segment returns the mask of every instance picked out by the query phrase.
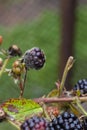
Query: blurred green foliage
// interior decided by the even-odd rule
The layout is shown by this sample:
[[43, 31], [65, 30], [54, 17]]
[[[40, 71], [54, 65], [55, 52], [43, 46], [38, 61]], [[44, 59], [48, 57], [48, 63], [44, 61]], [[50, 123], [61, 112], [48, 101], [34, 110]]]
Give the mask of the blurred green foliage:
[[[3, 43], [2, 48], [3, 48], [7, 49], [10, 45], [15, 44], [16, 44], [21, 48], [23, 53], [27, 50], [30, 49], [35, 46], [41, 48], [44, 52], [46, 56], [46, 63], [44, 68], [38, 71], [34, 70], [30, 70], [28, 73], [27, 81], [24, 95], [25, 97], [30, 98], [35, 96], [39, 96], [44, 94], [44, 92], [48, 93], [48, 91], [52, 89], [54, 86], [54, 84], [58, 77], [57, 78], [58, 72], [58, 61], [57, 61], [59, 57], [58, 58], [59, 42], [60, 44], [59, 37], [59, 18], [56, 13], [50, 12], [44, 12], [41, 17], [37, 20], [31, 23], [28, 23], [15, 26], [11, 27], [11, 29], [9, 28], [0, 27], [0, 34], [3, 35]], [[3, 100], [12, 97], [18, 97], [19, 93], [18, 87], [14, 84], [12, 79], [5, 74], [6, 75], [3, 75], [0, 81], [2, 85], [0, 93], [0, 98]], [[13, 61], [13, 60], [8, 64], [10, 64], [10, 68]], [[5, 92], [6, 90], [6, 93], [2, 94], [3, 90]], [[9, 91], [10, 89], [10, 93]], [[9, 82], [6, 82], [7, 81]]]
[[[48, 93], [49, 91], [55, 87], [55, 80], [56, 82], [58, 78], [59, 66], [59, 60], [60, 54], [59, 56], [60, 46], [60, 24], [61, 26], [60, 18], [57, 14], [50, 11], [51, 12], [44, 12], [40, 18], [30, 23], [21, 24], [16, 26], [6, 28], [1, 26], [0, 29], [0, 33], [3, 37], [3, 45], [0, 47], [6, 49], [11, 45], [16, 44], [22, 49], [23, 53], [28, 49], [33, 48], [31, 47], [37, 46], [44, 50], [44, 51], [46, 55], [46, 64], [44, 68], [38, 71], [34, 70], [30, 70], [28, 73], [27, 81], [25, 90], [24, 97], [29, 98], [38, 97]], [[78, 8], [77, 11], [77, 20], [76, 24], [75, 43], [74, 48], [75, 48], [74, 52], [75, 56], [74, 56], [76, 60], [74, 66], [73, 84], [73, 86], [78, 79], [85, 78], [87, 77], [87, 71], [86, 73], [87, 65], [87, 6], [86, 6]], [[0, 80], [0, 98], [1, 102], [6, 99], [19, 96], [19, 87], [14, 84], [12, 79], [5, 74], [4, 74]], [[17, 130], [8, 124], [9, 123], [4, 122], [4, 129], [3, 127], [3, 123], [0, 124], [0, 129], [7, 130], [11, 129], [13, 130]], [[8, 66], [10, 68], [13, 61], [13, 60], [12, 60]]]
[[87, 7], [86, 5], [82, 7], [79, 7], [77, 10], [76, 27], [75, 39], [74, 54], [76, 56], [74, 56], [76, 60], [74, 66], [74, 70], [73, 81], [73, 85], [80, 79], [87, 78], [87, 71], [86, 73], [87, 67]]

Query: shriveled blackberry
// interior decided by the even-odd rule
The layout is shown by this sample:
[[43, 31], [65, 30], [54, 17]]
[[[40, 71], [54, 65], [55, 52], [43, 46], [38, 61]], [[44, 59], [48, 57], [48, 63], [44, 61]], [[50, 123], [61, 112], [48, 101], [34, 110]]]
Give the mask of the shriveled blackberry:
[[52, 130], [82, 130], [82, 125], [77, 117], [72, 113], [66, 112], [61, 113], [63, 114], [58, 115], [58, 117], [54, 118], [48, 125], [49, 129]]
[[42, 68], [45, 62], [45, 57], [43, 51], [37, 47], [35, 47], [31, 49], [26, 51], [23, 57], [22, 62], [24, 62], [27, 70], [30, 68], [34, 69], [38, 69]]
[[17, 45], [13, 45], [9, 47], [7, 51], [8, 55], [13, 56], [21, 56], [22, 55], [22, 51], [20, 49]]
[[87, 92], [87, 79], [82, 79], [78, 81], [76, 85], [75, 85], [73, 90], [75, 91], [79, 90], [81, 94], [86, 94]]
[[[46, 130], [48, 122], [44, 119], [44, 118], [35, 116], [31, 118], [26, 120], [25, 121], [21, 126], [21, 130]], [[47, 128], [47, 130], [48, 130], [48, 129]]]

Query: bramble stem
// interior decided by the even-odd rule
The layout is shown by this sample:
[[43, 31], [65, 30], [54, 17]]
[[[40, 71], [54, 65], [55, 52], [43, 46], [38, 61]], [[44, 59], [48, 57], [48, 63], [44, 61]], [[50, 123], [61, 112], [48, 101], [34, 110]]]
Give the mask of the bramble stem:
[[25, 70], [25, 72], [23, 84], [23, 92], [25, 88], [25, 86], [27, 75], [27, 70]]
[[19, 82], [20, 94], [20, 98], [22, 98], [23, 94], [23, 84], [21, 78], [19, 76]]
[[[65, 97], [61, 98], [55, 98], [57, 97], [49, 98], [36, 98], [33, 100], [39, 103], [42, 102], [47, 103], [51, 103], [64, 102], [72, 102], [76, 100], [76, 96], [72, 97], [67, 97], [63, 98]], [[82, 101], [80, 102], [87, 101], [87, 96], [83, 97], [79, 97], [79, 100]]]
[[1, 77], [3, 73], [8, 62], [10, 58], [9, 56], [4, 62], [4, 63], [1, 70], [0, 71], [0, 77]]
[[50, 121], [51, 121], [51, 118], [50, 118], [46, 109], [46, 106], [43, 102], [42, 104], [43, 110], [46, 118]]
[[25, 86], [27, 74], [27, 69], [24, 76], [24, 78], [23, 82], [20, 76], [19, 79], [20, 83], [19, 81], [20, 92], [20, 98], [22, 98], [24, 93]]
[[60, 96], [63, 90], [66, 79], [67, 75], [69, 71], [73, 65], [74, 61], [74, 58], [71, 56], [70, 56], [67, 61], [63, 74], [62, 79], [60, 84], [59, 95], [57, 96]]

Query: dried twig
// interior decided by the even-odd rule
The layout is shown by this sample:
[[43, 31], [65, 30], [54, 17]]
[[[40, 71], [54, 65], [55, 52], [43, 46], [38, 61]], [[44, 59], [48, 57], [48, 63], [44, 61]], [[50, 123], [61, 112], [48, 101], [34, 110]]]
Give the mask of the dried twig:
[[66, 79], [67, 75], [69, 71], [73, 65], [74, 61], [74, 58], [71, 56], [70, 56], [67, 61], [63, 74], [62, 79], [60, 84], [59, 95], [60, 96], [63, 90]]

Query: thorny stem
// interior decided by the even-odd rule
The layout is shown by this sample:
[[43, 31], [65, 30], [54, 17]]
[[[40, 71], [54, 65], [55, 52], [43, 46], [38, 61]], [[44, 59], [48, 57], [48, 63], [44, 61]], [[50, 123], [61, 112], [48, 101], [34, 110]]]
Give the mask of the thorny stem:
[[23, 85], [22, 80], [19, 76], [19, 81], [20, 93], [20, 98], [22, 98], [23, 94]]
[[[42, 102], [47, 103], [51, 103], [64, 102], [72, 102], [76, 100], [76, 96], [72, 97], [67, 97], [59, 98], [55, 97], [51, 98], [36, 98], [33, 100], [39, 103]], [[81, 102], [86, 101], [87, 101], [87, 96], [85, 97], [79, 97], [79, 99]]]
[[74, 61], [74, 58], [71, 56], [70, 56], [67, 61], [63, 74], [62, 79], [60, 84], [59, 95], [57, 96], [60, 96], [63, 90], [66, 79], [67, 75], [69, 71], [73, 65]]
[[26, 80], [27, 74], [27, 70], [25, 70], [25, 72], [23, 84], [23, 90], [25, 87]]
[[42, 104], [43, 110], [46, 118], [50, 121], [51, 121], [51, 118], [50, 118], [46, 109], [46, 106], [43, 102]]
[[9, 56], [7, 59], [5, 59], [4, 63], [1, 70], [0, 71], [0, 77], [1, 77], [3, 73], [8, 62], [10, 58]]
[[22, 81], [21, 77], [19, 77], [19, 81], [20, 93], [20, 98], [22, 98], [24, 93], [24, 90], [26, 81], [27, 73], [27, 69], [24, 76], [24, 80]]

